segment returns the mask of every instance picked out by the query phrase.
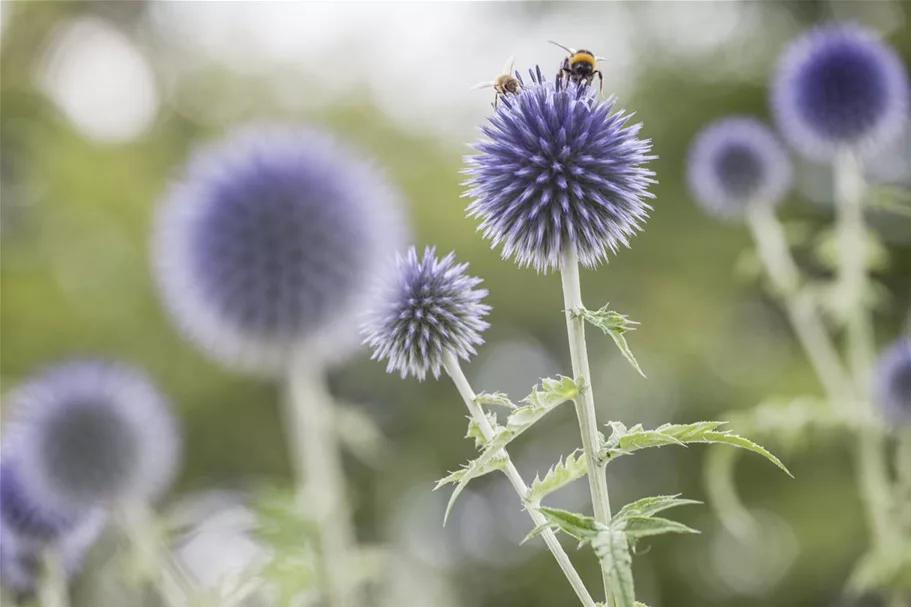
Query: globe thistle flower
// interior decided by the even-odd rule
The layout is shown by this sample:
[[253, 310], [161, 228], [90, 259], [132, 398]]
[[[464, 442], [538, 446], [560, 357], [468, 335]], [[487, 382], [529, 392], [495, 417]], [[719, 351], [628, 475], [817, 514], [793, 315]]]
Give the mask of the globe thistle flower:
[[53, 551], [67, 579], [72, 579], [81, 569], [87, 553], [105, 528], [108, 517], [104, 510], [99, 508], [92, 511], [67, 530], [53, 539], [40, 540], [30, 536], [19, 534], [15, 529], [0, 522], [0, 580], [4, 586], [13, 592], [21, 599], [34, 595], [37, 589], [42, 569], [42, 560], [47, 551]]
[[167, 487], [174, 474], [180, 449], [178, 430], [166, 400], [140, 372], [123, 365], [92, 360], [77, 360], [56, 365], [28, 380], [12, 392], [7, 401], [11, 417], [4, 446], [15, 466], [14, 478], [22, 495], [44, 513], [59, 513], [66, 517], [87, 512], [94, 507], [115, 502], [152, 499]]
[[750, 204], [777, 205], [790, 187], [792, 171], [787, 152], [770, 129], [753, 117], [735, 116], [719, 120], [709, 125], [698, 134], [690, 148], [687, 171], [689, 186], [699, 204], [710, 214], [723, 218], [733, 219], [742, 217]]
[[482, 319], [491, 309], [481, 301], [488, 291], [476, 288], [483, 280], [466, 274], [467, 264], [455, 264], [453, 252], [442, 259], [436, 257], [435, 248], [427, 247], [421, 260], [412, 246], [405, 257], [397, 257], [397, 276], [388, 283], [386, 292], [379, 305], [373, 309], [364, 327], [365, 341], [373, 350], [372, 359], [381, 360], [388, 359], [387, 372], [399, 371], [403, 378], [410, 374], [423, 381], [428, 371], [439, 378], [445, 352], [449, 351], [466, 361], [475, 351], [474, 347], [484, 342], [479, 334], [490, 325]]
[[875, 371], [876, 383], [875, 381], [877, 399], [886, 417], [891, 421], [899, 423], [911, 423], [911, 338], [907, 337], [900, 339], [884, 351], [877, 362]]
[[196, 154], [189, 162], [184, 179], [171, 187], [158, 211], [153, 244], [154, 271], [166, 307], [182, 330], [211, 356], [231, 367], [264, 375], [276, 375], [285, 370], [291, 351], [304, 347], [329, 360], [339, 359], [358, 345], [356, 319], [374, 295], [371, 284], [390, 267], [405, 230], [397, 193], [370, 164], [320, 131], [302, 128], [249, 127]]
[[895, 52], [869, 31], [856, 25], [833, 23], [816, 28], [792, 43], [781, 56], [772, 86], [771, 103], [779, 129], [796, 149], [811, 159], [822, 161], [831, 159], [839, 149], [846, 147], [867, 151], [881, 147], [901, 132], [909, 111], [909, 86], [907, 72]]
[[467, 157], [467, 196], [472, 198], [468, 214], [481, 220], [479, 229], [494, 246], [502, 245], [502, 257], [513, 258], [520, 266], [533, 266], [540, 272], [560, 267], [562, 252], [572, 248], [584, 266], [594, 266], [604, 261], [640, 229], [651, 208], [643, 199], [654, 197], [646, 188], [654, 182], [654, 173], [642, 166], [656, 157], [649, 155], [651, 143], [638, 137], [642, 124], [627, 125], [630, 115], [622, 111], [614, 112], [614, 100], [600, 101], [591, 87], [569, 84], [560, 90], [544, 80], [538, 67], [519, 94], [506, 96], [481, 131], [485, 138], [472, 146], [478, 153]]
[[15, 466], [11, 465], [7, 457], [0, 465], [0, 526], [11, 530], [17, 534], [43, 540], [52, 539], [73, 526], [81, 512], [61, 512], [49, 509], [44, 505], [27, 495], [17, 477]]

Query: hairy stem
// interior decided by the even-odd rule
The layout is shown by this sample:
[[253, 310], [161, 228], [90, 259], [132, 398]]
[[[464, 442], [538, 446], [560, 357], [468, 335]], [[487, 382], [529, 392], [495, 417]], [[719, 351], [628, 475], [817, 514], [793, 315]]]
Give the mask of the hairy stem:
[[[575, 251], [571, 246], [563, 254], [561, 271], [566, 321], [574, 379], [583, 387], [579, 396], [574, 400], [576, 412], [579, 423], [586, 464], [595, 520], [605, 525], [609, 524], [611, 517], [611, 509], [604, 465], [599, 459], [600, 441], [585, 336], [584, 320], [579, 313], [583, 309], [577, 257]], [[602, 568], [603, 583], [608, 607], [613, 605], [608, 571]]]
[[[447, 351], [444, 355], [444, 367], [450, 376], [463, 399], [471, 415], [488, 441], [493, 437], [493, 430], [488, 419], [475, 400], [476, 396], [462, 370], [456, 356]], [[548, 529], [541, 534], [545, 542], [582, 604], [588, 607], [595, 607], [595, 603], [553, 531]], [[504, 449], [507, 464], [504, 472], [524, 504], [529, 489]], [[546, 519], [532, 505], [526, 504], [527, 510], [535, 525], [539, 526], [546, 523]]]
[[843, 411], [850, 406], [851, 385], [837, 349], [823, 322], [818, 309], [810, 295], [800, 290], [800, 274], [788, 247], [782, 226], [776, 217], [772, 208], [767, 205], [756, 204], [751, 206], [747, 215], [748, 223], [766, 272], [784, 303], [793, 329], [832, 405]]
[[292, 450], [294, 466], [299, 483], [298, 500], [313, 511], [319, 529], [323, 571], [329, 601], [332, 607], [353, 607], [358, 604], [352, 574], [355, 537], [350, 509], [346, 498], [344, 475], [335, 426], [332, 397], [328, 392], [322, 367], [301, 355], [294, 358], [288, 377], [288, 396], [285, 400], [286, 425]]
[[[851, 377], [854, 385], [854, 392], [861, 419], [868, 420], [873, 416], [869, 375], [874, 353], [874, 344], [871, 315], [866, 302], [869, 286], [866, 263], [866, 230], [862, 208], [864, 184], [859, 158], [852, 151], [844, 150], [838, 154], [834, 167], [837, 216], [837, 234], [839, 246], [839, 286], [846, 308], [846, 339]], [[858, 439], [857, 466], [861, 490], [874, 547], [879, 550], [890, 551], [894, 548], [896, 538], [891, 509], [891, 489], [884, 440], [881, 432], [870, 429], [870, 424], [864, 423]]]
[[38, 592], [39, 600], [42, 607], [69, 607], [69, 595], [66, 575], [59, 554], [51, 548], [43, 554], [43, 562], [44, 568], [43, 575]]

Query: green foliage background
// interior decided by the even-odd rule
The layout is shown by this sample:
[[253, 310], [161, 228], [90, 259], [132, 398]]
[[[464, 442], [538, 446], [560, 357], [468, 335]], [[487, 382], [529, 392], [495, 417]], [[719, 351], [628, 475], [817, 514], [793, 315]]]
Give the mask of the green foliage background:
[[[186, 431], [186, 459], [174, 494], [209, 487], [239, 487], [253, 480], [288, 483], [289, 469], [277, 409], [278, 387], [221, 371], [185, 342], [163, 315], [149, 273], [148, 238], [154, 203], [192, 146], [219, 133], [186, 117], [164, 102], [151, 134], [128, 144], [103, 145], [87, 140], [64, 119], [36, 85], [36, 63], [56, 26], [80, 14], [100, 15], [128, 31], [147, 7], [143, 2], [11, 2], [5, 7], [0, 94], [0, 148], [2, 155], [1, 374], [4, 389], [43, 365], [72, 355], [93, 354], [128, 360], [144, 367], [174, 399]], [[683, 162], [691, 136], [709, 120], [733, 112], [768, 116], [765, 89], [735, 80], [706, 83], [696, 75], [656, 62], [638, 75], [635, 98], [621, 99], [621, 105], [635, 110], [658, 155], [655, 212], [642, 233], [606, 267], [582, 275], [585, 302], [594, 309], [606, 302], [642, 324], [628, 339], [650, 379], [644, 380], [627, 366], [608, 339], [591, 332], [590, 345], [601, 417], [634, 425], [714, 419], [727, 410], [750, 407], [772, 395], [818, 393], [818, 387], [779, 310], [758, 285], [735, 273], [736, 259], [750, 245], [746, 229], [710, 221], [693, 206], [683, 182]], [[776, 512], [793, 527], [800, 553], [781, 582], [758, 596], [738, 596], [706, 572], [713, 521], [707, 508], [689, 508], [678, 517], [706, 535], [656, 538], [635, 562], [643, 602], [657, 606], [800, 606], [832, 604], [866, 541], [847, 448], [835, 441], [821, 441], [793, 453], [776, 450], [796, 477], [793, 481], [759, 458], [743, 457], [738, 484], [748, 505]], [[436, 244], [441, 251], [455, 250], [487, 283], [493, 308], [489, 341], [532, 338], [542, 344], [558, 362], [549, 374], [570, 372], [559, 278], [518, 269], [491, 251], [464, 216], [459, 173], [464, 147], [401, 130], [363, 95], [327, 108], [299, 114], [278, 109], [270, 98], [261, 98], [250, 115], [322, 123], [375, 155], [408, 197], [417, 245]], [[472, 455], [471, 442], [463, 440], [465, 412], [450, 382], [402, 382], [362, 356], [333, 375], [334, 391], [375, 417], [389, 441], [389, 456], [373, 469], [352, 459], [350, 469], [360, 535], [366, 541], [387, 540], [402, 497], [416, 486], [422, 489]], [[465, 592], [465, 605], [527, 607], [566, 604], [571, 593], [540, 543], [520, 548], [534, 558], [496, 568], [469, 561], [456, 562], [447, 572]], [[612, 500], [619, 505], [653, 493], [679, 493], [700, 500], [703, 449], [648, 451], [609, 465]], [[911, 296], [911, 220], [894, 219], [890, 267], [878, 276], [892, 295], [876, 329], [881, 344], [897, 336]], [[256, 90], [256, 80], [224, 70], [180, 85], [203, 98], [237, 88]], [[491, 19], [541, 19], [568, 9], [562, 2], [490, 6]], [[824, 2], [767, 3], [770, 8], [808, 25], [827, 16]], [[783, 214], [821, 227], [830, 221], [827, 208], [806, 203], [795, 194]], [[566, 454], [576, 447], [572, 414], [567, 410], [547, 421]], [[911, 5], [904, 3], [905, 24], [888, 37], [907, 61], [911, 60]], [[598, 576], [595, 560], [580, 552], [576, 561], [593, 588]], [[517, 499], [509, 516], [522, 517]], [[775, 50], [764, 49], [771, 68]], [[521, 444], [535, 442], [535, 429]], [[536, 470], [522, 470], [529, 481]], [[665, 404], [650, 410], [652, 399]]]

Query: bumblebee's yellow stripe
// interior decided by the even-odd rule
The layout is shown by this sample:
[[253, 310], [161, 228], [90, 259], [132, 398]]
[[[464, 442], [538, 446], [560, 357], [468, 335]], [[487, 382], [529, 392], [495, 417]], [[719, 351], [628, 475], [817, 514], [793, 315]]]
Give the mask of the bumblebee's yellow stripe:
[[595, 65], [595, 57], [590, 53], [581, 51], [574, 54], [570, 57], [570, 64], [583, 63], [587, 63], [593, 66]]

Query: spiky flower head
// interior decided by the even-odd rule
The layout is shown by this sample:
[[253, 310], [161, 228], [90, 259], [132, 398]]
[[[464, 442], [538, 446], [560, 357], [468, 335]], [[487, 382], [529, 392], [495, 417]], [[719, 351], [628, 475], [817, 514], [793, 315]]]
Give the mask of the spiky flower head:
[[373, 349], [372, 359], [387, 360], [387, 372], [399, 371], [403, 378], [410, 374], [423, 381], [428, 371], [439, 378], [444, 353], [448, 351], [465, 360], [475, 353], [475, 346], [483, 343], [480, 333], [490, 325], [482, 319], [491, 309], [481, 301], [487, 294], [487, 290], [477, 288], [482, 279], [465, 274], [467, 263], [456, 264], [452, 252], [442, 259], [436, 257], [435, 248], [427, 247], [420, 260], [413, 246], [405, 256], [397, 259], [397, 274], [388, 283], [386, 292], [370, 315], [364, 326], [365, 343]]
[[18, 478], [18, 471], [9, 456], [5, 456], [0, 466], [0, 525], [19, 535], [40, 539], [49, 540], [68, 530], [83, 513], [82, 509], [66, 512], [51, 509], [27, 494]]
[[406, 231], [397, 193], [373, 165], [323, 132], [311, 128], [246, 127], [193, 156], [181, 181], [172, 186], [159, 210], [153, 242], [154, 269], [166, 307], [183, 331], [212, 357], [231, 367], [264, 375], [277, 375], [286, 368], [291, 352], [303, 347], [331, 362], [344, 356], [358, 346], [357, 319], [374, 295], [371, 284], [390, 267]]
[[904, 337], [895, 342], [881, 354], [876, 366], [876, 396], [885, 416], [891, 421], [902, 423], [911, 423], [911, 337]]
[[863, 150], [878, 149], [900, 133], [908, 117], [909, 105], [909, 85], [907, 72], [897, 54], [870, 31], [853, 24], [831, 23], [819, 27], [803, 35], [786, 49], [779, 60], [772, 87], [771, 104], [780, 130], [797, 150], [811, 159], [823, 161], [831, 159], [839, 149], [847, 147]]
[[711, 123], [698, 134], [690, 148], [687, 171], [689, 186], [699, 204], [712, 215], [730, 219], [741, 218], [751, 204], [777, 205], [790, 187], [792, 171], [786, 150], [769, 128], [758, 120], [748, 116], [732, 116]]
[[166, 400], [142, 373], [125, 365], [95, 360], [77, 360], [56, 365], [27, 380], [13, 391], [6, 402], [11, 417], [4, 445], [16, 467], [14, 476], [23, 495], [47, 512], [69, 513], [85, 511], [102, 504], [124, 501], [152, 499], [167, 487], [176, 469], [181, 444], [177, 426]]
[[501, 245], [503, 258], [513, 258], [520, 266], [534, 266], [539, 272], [559, 268], [562, 254], [571, 248], [586, 267], [601, 263], [640, 229], [651, 208], [644, 200], [653, 196], [647, 189], [654, 181], [654, 173], [643, 166], [652, 159], [650, 139], [639, 139], [641, 124], [627, 125], [630, 115], [614, 109], [614, 100], [601, 101], [592, 87], [570, 83], [559, 89], [544, 80], [538, 67], [518, 94], [503, 97], [496, 111], [481, 128], [484, 138], [472, 146], [478, 153], [467, 157], [469, 215], [481, 219], [479, 230], [496, 246]]

